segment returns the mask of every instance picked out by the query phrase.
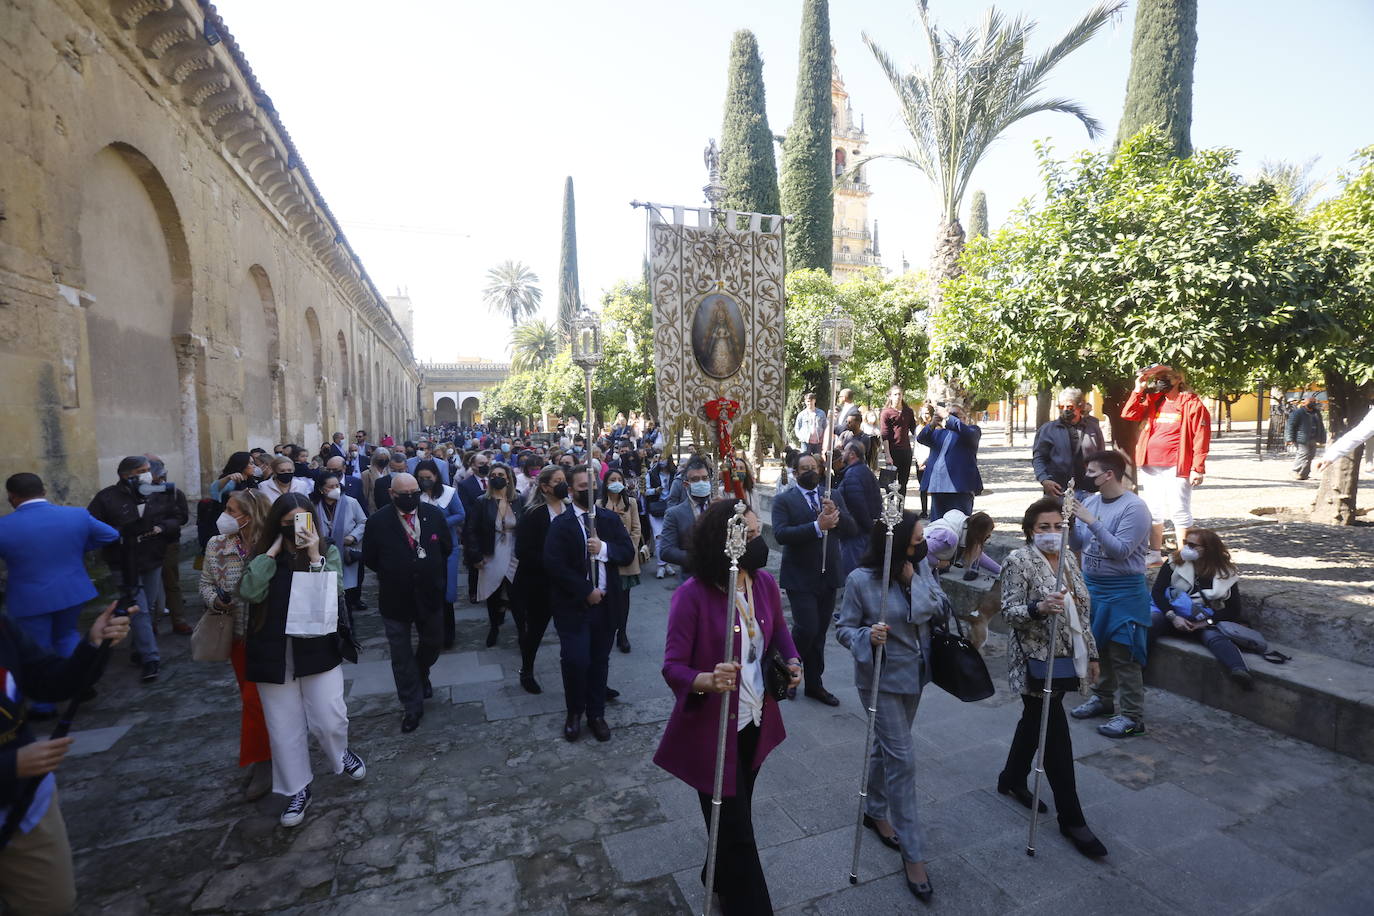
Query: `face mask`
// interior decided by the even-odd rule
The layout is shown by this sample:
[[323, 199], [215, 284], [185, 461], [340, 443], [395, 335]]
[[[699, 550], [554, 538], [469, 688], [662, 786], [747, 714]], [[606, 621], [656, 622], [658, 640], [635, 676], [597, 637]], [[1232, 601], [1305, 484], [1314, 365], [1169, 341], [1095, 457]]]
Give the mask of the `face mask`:
[[282, 525], [281, 528], [283, 535], [288, 543], [294, 544], [295, 534], [295, 525], [289, 522]]
[[819, 473], [814, 470], [809, 470], [798, 473], [796, 478], [798, 484], [801, 488], [809, 490], [815, 488], [819, 483]]
[[625, 489], [625, 484], [619, 481], [615, 481], [607, 485], [609, 492], [616, 494], [622, 493]]
[[392, 502], [396, 507], [404, 512], [413, 512], [420, 504], [420, 494], [417, 492], [409, 493], [397, 493], [392, 495]]
[[289, 485], [293, 479], [294, 475], [288, 472], [289, 473], [278, 473], [274, 475], [274, 479], [279, 483], [285, 485]]
[[387, 466], [387, 459], [379, 459], [374, 462], [374, 466], [379, 470], [384, 470]]
[[1201, 552], [1197, 549], [1193, 547], [1184, 545], [1179, 551], [1179, 555], [1182, 560], [1186, 562], [1195, 562], [1199, 560], [1201, 556]]
[[765, 539], [761, 535], [747, 542], [744, 553], [739, 560], [739, 568], [750, 571], [756, 571], [766, 566], [769, 554], [769, 548]]
[[156, 493], [168, 492], [171, 488], [171, 485], [166, 483], [161, 484], [143, 483], [138, 487], [140, 495], [146, 496], [150, 496]]
[[486, 476], [489, 472], [489, 467], [485, 465], [480, 465], [475, 468], [475, 473], [479, 476]]
[[567, 499], [569, 494], [569, 487], [566, 482], [562, 482], [555, 485], [552, 489], [553, 498], [559, 501], [563, 501]]
[[489, 486], [493, 490], [499, 491], [504, 489], [507, 485], [507, 481], [505, 477], [501, 475], [490, 478]]
[[335, 501], [339, 499], [341, 491], [338, 488], [334, 489], [323, 491], [323, 497], [328, 500]]
[[422, 449], [417, 451], [416, 456], [422, 460], [428, 457], [429, 453], [427, 450]]
[[584, 510], [589, 507], [590, 490], [583, 490], [572, 493], [572, 497], [575, 503]]
[[1157, 379], [1149, 384], [1149, 390], [1155, 393], [1165, 393], [1172, 389], [1173, 383], [1167, 379]]
[[924, 560], [928, 553], [928, 543], [923, 540], [908, 551], [908, 556], [913, 564], [918, 563]]
[[252, 477], [257, 478], [261, 478], [263, 472], [261, 468], [257, 466], [253, 466], [250, 471]]
[[1060, 410], [1060, 418], [1064, 423], [1071, 424], [1078, 422], [1078, 416], [1076, 411], [1070, 408]]
[[1052, 532], [1036, 532], [1033, 536], [1033, 543], [1041, 552], [1049, 554], [1058, 554], [1061, 546], [1061, 534]]
[[511, 446], [507, 443], [503, 443], [501, 447], [501, 451], [508, 454], [511, 450]]
[[688, 487], [690, 495], [696, 498], [701, 499], [709, 497], [711, 490], [711, 485], [709, 480], [700, 480], [689, 483]]
[[218, 517], [216, 523], [217, 529], [221, 535], [227, 536], [240, 531], [240, 524], [233, 516], [226, 512], [222, 512]]
[[130, 480], [141, 485], [150, 485], [153, 481], [153, 477], [151, 471], [145, 471]]
[[436, 489], [437, 480], [426, 478], [416, 478], [421, 491], [427, 492]]

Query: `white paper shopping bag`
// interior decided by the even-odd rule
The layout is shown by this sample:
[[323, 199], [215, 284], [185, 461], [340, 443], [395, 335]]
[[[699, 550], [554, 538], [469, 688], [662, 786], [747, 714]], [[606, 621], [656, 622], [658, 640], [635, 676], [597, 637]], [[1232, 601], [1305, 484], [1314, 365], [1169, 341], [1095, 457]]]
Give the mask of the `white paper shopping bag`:
[[338, 621], [337, 572], [327, 570], [320, 572], [293, 572], [285, 631], [287, 636], [312, 637], [331, 635], [336, 632]]

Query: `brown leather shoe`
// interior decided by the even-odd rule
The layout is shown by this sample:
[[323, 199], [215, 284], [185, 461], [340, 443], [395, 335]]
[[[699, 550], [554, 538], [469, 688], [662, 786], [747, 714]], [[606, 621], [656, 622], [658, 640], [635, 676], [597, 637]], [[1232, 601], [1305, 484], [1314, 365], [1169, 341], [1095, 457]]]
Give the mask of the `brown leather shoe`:
[[598, 742], [605, 742], [611, 740], [611, 731], [604, 718], [598, 717], [589, 719], [587, 724], [589, 729]]
[[570, 742], [574, 742], [580, 737], [582, 715], [578, 713], [567, 714], [563, 731], [563, 735], [566, 740]]

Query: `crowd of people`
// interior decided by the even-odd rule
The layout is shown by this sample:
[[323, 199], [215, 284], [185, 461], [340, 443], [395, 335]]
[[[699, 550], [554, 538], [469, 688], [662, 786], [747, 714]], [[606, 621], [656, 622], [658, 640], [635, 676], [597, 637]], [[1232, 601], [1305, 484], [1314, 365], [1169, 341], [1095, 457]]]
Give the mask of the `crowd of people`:
[[[1203, 482], [1209, 442], [1207, 410], [1175, 368], [1153, 367], [1141, 373], [1125, 412], [1142, 423], [1132, 458], [1109, 448], [1079, 389], [1062, 391], [1058, 415], [1037, 432], [1030, 462], [1042, 494], [1024, 510], [1020, 545], [999, 562], [990, 555], [994, 520], [974, 506], [983, 486], [977, 462], [981, 428], [958, 404], [909, 405], [895, 386], [880, 410], [863, 409], [847, 389], [829, 413], [807, 394], [771, 505], [771, 534], [782, 553], [773, 576], [755, 497], [756, 473], [742, 450], [720, 460], [698, 449], [679, 453], [645, 415], [622, 416], [596, 430], [570, 418], [551, 432], [448, 424], [410, 441], [337, 433], [314, 456], [293, 442], [233, 452], [194, 508], [155, 454], [127, 456], [85, 509], [50, 504], [40, 477], [20, 472], [6, 481], [12, 513], [0, 520], [0, 554], [9, 570], [7, 615], [0, 617], [0, 663], [12, 680], [0, 709], [12, 722], [0, 745], [11, 812], [0, 841], [0, 897], [69, 900], [71, 866], [39, 875], [47, 890], [15, 877], [4, 861], [62, 831], [52, 780], [70, 741], [39, 741], [33, 731], [66, 697], [91, 694], [100, 673], [92, 647], [132, 634], [131, 661], [146, 684], [160, 677], [159, 629], [220, 645], [201, 657], [230, 663], [241, 695], [239, 758], [245, 799], [282, 795], [281, 825], [302, 824], [313, 795], [312, 735], [328, 771], [364, 780], [367, 764], [351, 745], [341, 663], [359, 657], [354, 620], [368, 608], [362, 586], [373, 576], [404, 734], [421, 727], [435, 662], [459, 637], [456, 604], [486, 605], [485, 646], [498, 646], [509, 617], [520, 656], [519, 686], [543, 693], [534, 665], [551, 622], [557, 634], [567, 741], [613, 739], [606, 715], [611, 655], [632, 652], [628, 623], [640, 576], [680, 577], [666, 622], [663, 676], [677, 699], [654, 761], [699, 791], [703, 816], [710, 823], [716, 723], [726, 700], [730, 717], [715, 890], [726, 912], [772, 912], [752, 828], [750, 796], [763, 760], [785, 738], [780, 702], [801, 696], [833, 708], [842, 702], [826, 686], [825, 649], [830, 632], [853, 657], [854, 684], [876, 716], [864, 824], [901, 855], [910, 891], [925, 902], [934, 894], [915, 786], [914, 724], [922, 691], [931, 679], [931, 636], [953, 613], [942, 579], [1001, 579], [1000, 609], [1010, 630], [1008, 683], [1023, 705], [996, 789], [1024, 805], [1044, 703], [1050, 704], [1044, 763], [1062, 834], [1085, 856], [1108, 855], [1086, 822], [1076, 791], [1065, 695], [1079, 691], [1087, 698], [1067, 712], [1075, 719], [1106, 718], [1097, 731], [1121, 739], [1146, 732], [1143, 674], [1152, 640], [1164, 632], [1200, 640], [1244, 690], [1254, 686], [1240, 650], [1215, 623], [1242, 618], [1238, 569], [1217, 533], [1193, 525], [1190, 490]], [[78, 618], [97, 591], [84, 571], [83, 554], [100, 550], [129, 617], [104, 612], [82, 640]], [[905, 493], [914, 469], [921, 510], [902, 512], [886, 562], [880, 479]], [[180, 590], [183, 529], [195, 525], [202, 613], [194, 629]], [[743, 500], [748, 538], [733, 579], [724, 550], [728, 524]], [[727, 625], [736, 633], [733, 661], [720, 660]], [[1289, 432], [1303, 443], [1318, 441], [1311, 424]], [[1176, 549], [1163, 550], [1166, 522], [1175, 525]], [[875, 652], [886, 653], [873, 694]], [[1046, 622], [1060, 619], [1052, 645]]]

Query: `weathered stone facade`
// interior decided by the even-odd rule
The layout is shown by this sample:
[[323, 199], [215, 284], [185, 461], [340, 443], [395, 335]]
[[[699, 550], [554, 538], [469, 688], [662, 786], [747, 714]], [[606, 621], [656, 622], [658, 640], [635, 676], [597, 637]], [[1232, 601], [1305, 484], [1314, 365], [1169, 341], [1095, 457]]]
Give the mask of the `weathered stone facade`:
[[462, 359], [453, 363], [421, 363], [421, 405], [423, 422], [427, 425], [461, 422], [465, 425], [481, 421], [486, 392], [506, 379], [510, 373], [510, 365], [478, 359]]
[[314, 451], [335, 429], [402, 436], [419, 424], [419, 375], [408, 340], [340, 231], [264, 93], [213, 7], [191, 0], [10, 0], [0, 4], [0, 457], [0, 477], [23, 469], [42, 473], [56, 499], [79, 503], [114, 478], [114, 466], [124, 454], [152, 451], [167, 457], [170, 476], [192, 494], [200, 492], [231, 451], [292, 440]]

